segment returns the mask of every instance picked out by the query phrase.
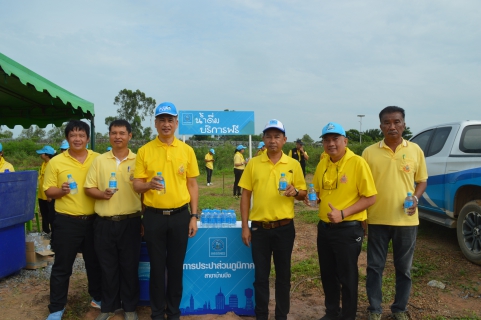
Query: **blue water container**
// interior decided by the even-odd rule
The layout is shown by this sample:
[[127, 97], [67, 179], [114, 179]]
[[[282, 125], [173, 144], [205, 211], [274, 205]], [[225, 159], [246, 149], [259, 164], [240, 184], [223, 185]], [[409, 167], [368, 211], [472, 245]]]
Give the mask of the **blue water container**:
[[25, 233], [24, 223], [33, 219], [36, 199], [37, 175], [37, 171], [25, 171], [19, 172], [0, 173], [0, 278], [4, 277], [17, 272], [26, 266]]
[[150, 275], [150, 259], [147, 248], [146, 243], [142, 241], [141, 248], [139, 264], [139, 272], [138, 270], [140, 290], [139, 305], [144, 306], [150, 306], [150, 295], [149, 291]]

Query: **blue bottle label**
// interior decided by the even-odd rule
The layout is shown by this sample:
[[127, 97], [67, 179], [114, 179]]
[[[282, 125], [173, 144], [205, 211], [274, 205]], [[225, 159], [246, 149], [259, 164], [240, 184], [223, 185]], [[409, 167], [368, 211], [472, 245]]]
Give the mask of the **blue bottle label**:
[[413, 201], [409, 201], [407, 199], [404, 203], [404, 208], [409, 208], [413, 206]]
[[309, 193], [308, 196], [308, 200], [311, 201], [316, 201], [317, 199], [317, 195], [314, 193]]
[[117, 187], [117, 181], [109, 181], [109, 188], [112, 189], [116, 189]]
[[76, 182], [72, 182], [70, 183], [69, 184], [69, 188], [72, 189], [77, 189], [77, 185]]
[[279, 184], [279, 190], [286, 190], [287, 186], [287, 181], [280, 181]]

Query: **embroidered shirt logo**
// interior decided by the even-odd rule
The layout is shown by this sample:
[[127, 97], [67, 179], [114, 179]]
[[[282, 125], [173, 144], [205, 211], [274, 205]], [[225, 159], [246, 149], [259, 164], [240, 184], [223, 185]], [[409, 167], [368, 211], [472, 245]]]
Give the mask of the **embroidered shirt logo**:
[[340, 183], [343, 183], [344, 184], [348, 182], [348, 179], [346, 175], [344, 174], [340, 179]]

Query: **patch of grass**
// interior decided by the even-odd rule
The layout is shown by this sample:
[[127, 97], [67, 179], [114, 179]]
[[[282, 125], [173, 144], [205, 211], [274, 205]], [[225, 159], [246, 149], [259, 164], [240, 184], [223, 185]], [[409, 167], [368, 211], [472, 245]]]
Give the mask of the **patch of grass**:
[[412, 278], [416, 278], [421, 277], [431, 272], [432, 271], [437, 269], [437, 267], [431, 264], [421, 262], [417, 261], [414, 261], [412, 266], [411, 273]]
[[306, 223], [312, 224], [316, 224], [319, 222], [318, 211], [316, 210], [306, 209], [308, 210], [301, 210], [296, 213], [296, 219], [297, 219]]

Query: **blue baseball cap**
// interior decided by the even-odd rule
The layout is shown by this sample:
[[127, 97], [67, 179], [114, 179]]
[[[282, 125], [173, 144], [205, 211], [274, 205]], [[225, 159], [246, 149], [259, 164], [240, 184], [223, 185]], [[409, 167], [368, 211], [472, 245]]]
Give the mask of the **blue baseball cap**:
[[257, 148], [260, 149], [265, 146], [265, 143], [264, 142], [260, 142]]
[[327, 134], [338, 134], [343, 136], [346, 137], [346, 135], [345, 131], [341, 125], [337, 123], [333, 122], [329, 122], [322, 130], [322, 134], [321, 137], [322, 137]]
[[210, 153], [215, 154], [215, 150], [214, 149], [210, 149], [209, 152], [212, 152]]
[[41, 149], [40, 150], [36, 150], [36, 153], [39, 154], [45, 154], [54, 155], [55, 153], [55, 151], [51, 146], [47, 145], [45, 146]]
[[246, 149], [246, 147], [242, 145], [238, 145], [236, 148], [236, 150], [239, 150]]
[[61, 144], [60, 149], [67, 149], [69, 148], [69, 144], [67, 140], [63, 140]]
[[275, 119], [271, 119], [265, 126], [263, 132], [267, 131], [269, 129], [276, 129], [284, 133], [285, 133], [285, 128], [283, 124], [279, 120]]
[[0, 152], [4, 151], [3, 150], [3, 147], [1, 143], [0, 144]]
[[155, 112], [155, 117], [159, 116], [160, 115], [165, 114], [173, 116], [178, 116], [178, 114], [176, 108], [174, 104], [170, 102], [163, 102], [156, 107]]
[[108, 151], [112, 150], [112, 147], [109, 146], [109, 148], [108, 146], [106, 150]]

